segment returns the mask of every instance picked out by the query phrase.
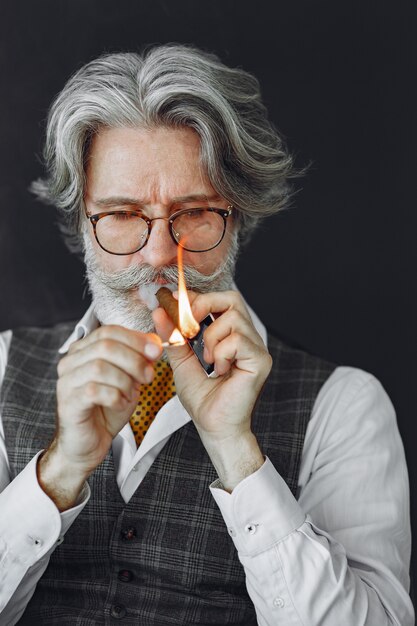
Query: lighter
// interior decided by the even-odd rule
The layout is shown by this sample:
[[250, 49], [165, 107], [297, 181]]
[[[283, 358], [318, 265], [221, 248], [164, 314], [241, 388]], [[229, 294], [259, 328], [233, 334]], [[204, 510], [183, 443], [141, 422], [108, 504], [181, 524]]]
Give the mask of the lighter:
[[214, 317], [209, 313], [200, 323], [200, 329], [198, 333], [191, 339], [187, 339], [188, 344], [193, 351], [199, 361], [201, 365], [208, 377], [213, 378], [217, 377], [217, 375], [214, 368], [214, 364], [210, 364], [205, 361], [203, 357], [204, 349], [204, 333], [207, 328], [213, 323]]

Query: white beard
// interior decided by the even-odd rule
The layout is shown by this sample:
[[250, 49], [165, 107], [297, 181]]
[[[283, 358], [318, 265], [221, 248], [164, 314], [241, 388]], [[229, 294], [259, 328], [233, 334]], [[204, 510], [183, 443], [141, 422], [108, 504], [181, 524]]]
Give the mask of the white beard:
[[[154, 294], [157, 289], [152, 285], [161, 280], [167, 281], [169, 287], [176, 290], [178, 283], [178, 269], [176, 265], [157, 269], [145, 264], [133, 266], [116, 272], [108, 273], [98, 265], [91, 241], [85, 232], [83, 236], [84, 246], [84, 259], [86, 267], [86, 273], [96, 316], [101, 324], [114, 324], [142, 332], [155, 332], [152, 316], [152, 310], [156, 306]], [[221, 291], [231, 289], [233, 285], [233, 281], [238, 251], [237, 233], [232, 239], [227, 258], [211, 275], [205, 275], [191, 267], [184, 267], [184, 274], [187, 288], [202, 293]]]

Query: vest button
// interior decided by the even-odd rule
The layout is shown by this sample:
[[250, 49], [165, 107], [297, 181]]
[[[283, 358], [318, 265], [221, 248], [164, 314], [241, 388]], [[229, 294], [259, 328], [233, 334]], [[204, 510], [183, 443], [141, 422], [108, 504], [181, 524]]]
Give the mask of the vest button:
[[127, 611], [125, 607], [122, 605], [117, 604], [112, 606], [110, 612], [111, 616], [116, 619], [123, 619], [126, 615]]
[[123, 582], [130, 582], [133, 578], [133, 574], [131, 571], [127, 570], [120, 570], [118, 573], [118, 579]]
[[137, 531], [135, 527], [129, 527], [121, 530], [121, 539], [126, 541], [134, 539], [137, 535]]

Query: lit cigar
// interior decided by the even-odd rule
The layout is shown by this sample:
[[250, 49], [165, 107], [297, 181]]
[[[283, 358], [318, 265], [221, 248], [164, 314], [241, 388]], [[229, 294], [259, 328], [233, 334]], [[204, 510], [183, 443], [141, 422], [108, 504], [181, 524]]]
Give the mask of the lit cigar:
[[186, 342], [184, 338], [178, 329], [179, 325], [179, 315], [178, 302], [172, 295], [171, 291], [165, 287], [161, 287], [156, 294], [156, 296], [161, 307], [165, 310], [176, 326], [168, 341], [162, 342], [162, 348], [168, 347], [183, 346]]
[[173, 322], [176, 328], [180, 328], [178, 301], [173, 297], [172, 293], [169, 289], [165, 287], [161, 287], [156, 293], [156, 297], [158, 301], [160, 306], [164, 309]]
[[[187, 339], [191, 339], [195, 337], [200, 330], [200, 326], [193, 316], [185, 287], [182, 289], [180, 280], [179, 285], [179, 301], [176, 300], [169, 289], [165, 287], [161, 287], [156, 294], [159, 304], [167, 313], [175, 325], [177, 329], [180, 329], [180, 334]], [[170, 338], [170, 343], [177, 341]]]
[[176, 326], [174, 331], [167, 342], [162, 343], [162, 347], [170, 347], [183, 345], [187, 342], [208, 377], [216, 377], [213, 364], [207, 363], [204, 359], [204, 331], [214, 320], [213, 316], [210, 314], [199, 324], [193, 316], [188, 296], [183, 273], [182, 258], [182, 249], [179, 245], [178, 250], [178, 268], [179, 272], [178, 289], [179, 298], [178, 301], [174, 298], [170, 290], [166, 287], [162, 287], [156, 292], [156, 297], [160, 305], [166, 312]]

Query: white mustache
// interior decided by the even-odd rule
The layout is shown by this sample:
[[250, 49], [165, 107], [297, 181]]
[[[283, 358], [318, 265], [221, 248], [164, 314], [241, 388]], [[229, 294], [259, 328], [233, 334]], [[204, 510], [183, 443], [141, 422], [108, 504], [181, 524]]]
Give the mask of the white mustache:
[[[118, 294], [125, 294], [141, 286], [162, 281], [173, 284], [178, 284], [178, 265], [173, 265], [157, 268], [147, 264], [140, 264], [112, 272], [107, 272], [98, 266], [94, 253], [89, 245], [85, 251], [85, 258], [88, 274], [110, 290]], [[212, 273], [207, 275], [200, 272], [194, 267], [184, 266], [184, 276], [187, 288], [199, 292], [205, 292], [209, 289], [211, 284], [224, 275], [233, 274], [238, 246], [234, 241], [228, 255], [223, 263]]]
[[[90, 268], [94, 276], [109, 288], [120, 293], [124, 293], [145, 285], [153, 283], [164, 282], [178, 284], [178, 270], [177, 266], [169, 266], [157, 269], [146, 264], [143, 264], [138, 266], [134, 266], [110, 273], [105, 272], [95, 265]], [[188, 288], [198, 290], [208, 284], [221, 273], [225, 270], [222, 266], [216, 272], [207, 276], [201, 273], [194, 268], [184, 267], [184, 276]]]

